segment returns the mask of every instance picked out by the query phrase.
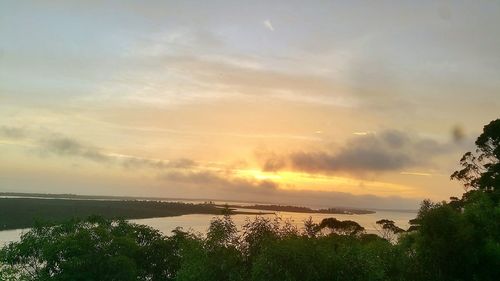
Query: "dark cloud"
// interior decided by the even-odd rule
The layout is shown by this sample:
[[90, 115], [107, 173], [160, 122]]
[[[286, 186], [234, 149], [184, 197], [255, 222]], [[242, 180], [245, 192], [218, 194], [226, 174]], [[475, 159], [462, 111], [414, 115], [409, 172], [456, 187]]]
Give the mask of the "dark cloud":
[[380, 151], [369, 149], [360, 149], [358, 150], [348, 149], [338, 154], [330, 154], [326, 152], [315, 152], [311, 153], [301, 152], [295, 153], [290, 156], [292, 167], [297, 170], [309, 172], [321, 172], [344, 171], [352, 172], [365, 171], [384, 171], [401, 169], [414, 164], [412, 159], [406, 155], [398, 153], [393, 153], [386, 151]]
[[285, 157], [263, 148], [260, 148], [255, 150], [254, 154], [257, 160], [260, 162], [262, 170], [268, 172], [274, 172], [283, 169], [286, 165], [286, 161]]
[[[295, 170], [313, 173], [328, 173], [340, 171], [354, 173], [394, 171], [426, 164], [434, 156], [450, 151], [451, 148], [449, 144], [442, 144], [432, 139], [419, 137], [405, 132], [394, 130], [388, 130], [377, 134], [372, 133], [350, 139], [340, 150], [333, 152], [324, 150], [304, 152], [295, 152], [287, 155], [286, 160], [282, 160], [283, 158], [271, 152], [267, 156], [259, 155], [263, 170], [269, 170], [269, 166], [277, 168], [273, 170], [281, 169], [288, 167]], [[277, 162], [279, 165], [269, 165]]]
[[454, 141], [457, 142], [461, 142], [466, 136], [465, 132], [462, 126], [458, 125], [457, 125], [452, 128], [452, 136]]
[[421, 199], [413, 198], [404, 198], [397, 196], [386, 197], [371, 195], [355, 195], [350, 193], [329, 191], [289, 190], [280, 188], [277, 183], [270, 181], [260, 181], [256, 180], [231, 177], [234, 175], [219, 171], [203, 171], [201, 172], [169, 172], [162, 175], [161, 179], [169, 185], [166, 188], [174, 186], [177, 189], [181, 189], [187, 194], [195, 194], [199, 198], [216, 198], [220, 200], [228, 200], [247, 201], [267, 203], [289, 204], [313, 206], [320, 207], [335, 207], [382, 208], [416, 209]]
[[381, 137], [384, 142], [385, 142], [390, 146], [394, 148], [399, 148], [403, 146], [407, 143], [411, 141], [410, 137], [406, 134], [400, 131], [393, 130], [389, 130], [382, 133], [380, 137]]
[[3, 137], [14, 139], [21, 139], [25, 137], [26, 133], [22, 128], [7, 126], [0, 126], [0, 136]]
[[51, 136], [53, 137], [46, 138], [40, 141], [40, 149], [45, 153], [54, 154], [62, 156], [73, 156], [80, 157], [97, 162], [110, 162], [113, 158], [104, 154], [97, 148], [85, 145], [74, 139], [68, 138], [69, 137]]
[[179, 184], [185, 184], [203, 187], [204, 188], [208, 188], [233, 192], [258, 191], [263, 192], [276, 190], [279, 186], [277, 183], [266, 180], [258, 180], [246, 178], [234, 177], [230, 172], [224, 171], [191, 171], [187, 172], [173, 171], [162, 174], [161, 179]]
[[51, 154], [68, 157], [78, 157], [95, 162], [102, 163], [108, 163], [121, 166], [127, 169], [155, 169], [159, 170], [180, 169], [186, 169], [197, 166], [197, 164], [194, 160], [182, 158], [168, 161], [143, 158], [123, 155], [107, 154], [97, 147], [85, 144], [75, 139], [62, 136], [52, 135], [38, 141], [40, 151], [45, 154]]

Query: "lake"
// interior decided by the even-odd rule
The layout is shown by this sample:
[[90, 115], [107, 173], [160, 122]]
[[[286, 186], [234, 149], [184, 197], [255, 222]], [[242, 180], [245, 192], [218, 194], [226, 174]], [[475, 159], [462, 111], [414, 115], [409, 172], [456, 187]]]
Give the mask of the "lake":
[[[375, 225], [377, 220], [384, 219], [389, 219], [395, 221], [396, 225], [404, 229], [409, 227], [408, 221], [416, 217], [417, 212], [391, 211], [377, 211], [373, 214], [352, 215], [344, 214], [317, 214], [289, 212], [275, 212], [284, 219], [290, 219], [295, 226], [303, 227], [303, 221], [307, 219], [311, 216], [314, 221], [319, 223], [323, 218], [334, 217], [340, 220], [351, 220], [355, 221], [364, 227], [368, 233], [378, 234]], [[170, 235], [172, 230], [177, 227], [181, 227], [185, 230], [190, 230], [204, 234], [208, 228], [210, 221], [215, 215], [197, 214], [192, 214], [173, 217], [167, 217], [130, 220], [131, 222], [150, 226], [159, 230], [166, 235]], [[8, 242], [19, 240], [21, 234], [29, 229], [17, 229], [11, 230], [0, 231], [0, 246]], [[256, 215], [233, 215], [232, 217], [239, 230], [244, 223], [246, 219], [252, 219]], [[263, 216], [272, 218], [276, 215], [264, 215]], [[249, 211], [247, 208], [245, 211]]]

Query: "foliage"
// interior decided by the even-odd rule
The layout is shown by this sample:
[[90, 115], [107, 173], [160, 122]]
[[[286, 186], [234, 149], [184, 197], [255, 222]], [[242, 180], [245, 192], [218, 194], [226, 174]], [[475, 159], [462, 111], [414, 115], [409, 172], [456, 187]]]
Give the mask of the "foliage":
[[320, 230], [326, 229], [330, 230], [332, 234], [344, 235], [348, 235], [355, 236], [360, 234], [364, 232], [365, 230], [364, 228], [357, 223], [353, 221], [349, 220], [343, 221], [338, 220], [335, 218], [324, 218], [319, 225]]
[[500, 119], [497, 119], [490, 122], [488, 125], [484, 126], [483, 132], [477, 139], [475, 143], [477, 147], [476, 153], [469, 152], [465, 153], [460, 161], [460, 165], [464, 168], [455, 172], [450, 177], [463, 182], [466, 189], [472, 188], [487, 191], [494, 191], [498, 192], [500, 188]]
[[381, 237], [391, 242], [395, 239], [396, 239], [398, 235], [404, 232], [404, 231], [401, 227], [396, 226], [394, 221], [386, 219], [382, 219], [377, 221], [376, 220], [376, 224], [380, 226], [381, 228], [379, 231]]
[[304, 221], [304, 226], [303, 235], [308, 237], [311, 238], [315, 238], [320, 230], [319, 225], [315, 223], [314, 222], [311, 216], [309, 216], [309, 218]]
[[182, 265], [178, 274], [178, 280], [208, 280], [231, 281], [244, 280], [244, 274], [243, 257], [237, 248], [239, 239], [236, 227], [230, 216], [227, 214], [222, 217], [217, 217], [212, 220], [209, 227], [206, 238], [193, 236], [185, 241], [183, 245], [183, 256]]
[[496, 119], [485, 126], [482, 133], [475, 142], [477, 148], [475, 153], [469, 152], [465, 153], [460, 162], [462, 169], [453, 173], [450, 178], [462, 181], [467, 192], [463, 194], [462, 198], [452, 197], [449, 202], [434, 203], [428, 200], [423, 201], [417, 217], [411, 221], [410, 233], [404, 235], [399, 244], [404, 250], [412, 261], [413, 266], [409, 268], [415, 280], [500, 280], [500, 180], [500, 119]]
[[404, 236], [400, 244], [404, 246], [409, 254], [413, 255], [414, 260], [418, 265], [415, 275], [421, 280], [497, 280], [500, 275], [500, 205], [494, 203], [490, 197], [481, 193], [477, 193], [474, 198], [469, 200], [463, 209], [458, 210], [446, 202], [431, 204], [427, 203], [423, 204], [418, 215], [418, 230], [408, 235]]
[[278, 205], [271, 205], [267, 204], [265, 205], [257, 204], [255, 205], [231, 205], [226, 207], [241, 209], [265, 210], [270, 211], [290, 212], [309, 213], [335, 214], [370, 214], [375, 213], [374, 211], [361, 209], [351, 208], [338, 208], [318, 209], [314, 209], [307, 207], [298, 206]]
[[[463, 212], [445, 203], [423, 203], [418, 216], [419, 228], [415, 231], [402, 233], [398, 243], [392, 243], [376, 235], [342, 230], [328, 235], [319, 235], [320, 225], [308, 220], [306, 224], [312, 232], [301, 232], [289, 222], [278, 217], [274, 219], [259, 217], [247, 221], [241, 232], [237, 230], [230, 216], [216, 217], [212, 221], [205, 237], [176, 229], [171, 236], [167, 237], [150, 228], [125, 222], [92, 217], [86, 220], [74, 220], [58, 225], [38, 225], [22, 237], [21, 241], [5, 246], [0, 253], [0, 280], [225, 280], [229, 281], [260, 280], [451, 280], [498, 280], [500, 264], [500, 208], [486, 195], [478, 193], [473, 203], [466, 204]], [[324, 221], [323, 225], [343, 225], [333, 218]], [[386, 220], [378, 223], [392, 227], [393, 222]]]
[[388, 268], [386, 268], [385, 261], [391, 255], [379, 256], [380, 251], [387, 252], [394, 246], [380, 239], [369, 241], [364, 241], [352, 236], [342, 236], [334, 235], [316, 238], [300, 237], [282, 239], [271, 242], [265, 248], [256, 258], [252, 268], [252, 280], [284, 280], [288, 281], [303, 280], [311, 281], [316, 280], [390, 280]]
[[73, 220], [57, 225], [37, 225], [28, 232], [23, 235], [20, 242], [11, 243], [2, 249], [0, 257], [5, 269], [3, 272], [11, 271], [10, 276], [19, 276], [19, 280], [173, 280], [176, 271], [177, 259], [175, 246], [172, 242], [161, 235], [158, 231], [148, 227], [115, 220], [108, 220], [98, 217], [91, 217], [86, 220]]

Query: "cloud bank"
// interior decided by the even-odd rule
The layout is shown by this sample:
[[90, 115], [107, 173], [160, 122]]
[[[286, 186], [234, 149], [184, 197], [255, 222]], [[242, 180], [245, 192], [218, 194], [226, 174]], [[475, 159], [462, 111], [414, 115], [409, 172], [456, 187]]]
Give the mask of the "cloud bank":
[[[29, 141], [40, 155], [73, 158], [107, 165], [108, 168], [119, 167], [131, 170], [144, 169], [154, 173], [165, 193], [174, 190], [179, 190], [174, 193], [181, 197], [206, 198], [228, 200], [240, 200], [287, 204], [297, 204], [326, 207], [341, 206], [383, 208], [405, 208], [417, 206], [418, 199], [410, 199], [399, 197], [387, 197], [371, 195], [356, 195], [344, 192], [300, 190], [291, 190], [277, 182], [269, 179], [258, 179], [251, 176], [243, 176], [236, 173], [231, 167], [215, 166], [204, 166], [191, 159], [159, 160], [136, 157], [107, 152], [97, 146], [91, 145], [77, 139], [54, 133], [45, 133], [41, 136], [30, 131], [15, 127], [1, 128], [0, 133], [2, 137], [10, 136], [23, 141]], [[362, 163], [361, 159], [350, 150], [342, 150], [336, 154], [302, 153], [291, 154], [287, 157], [262, 149], [255, 152], [256, 156], [263, 160], [263, 169], [267, 171], [277, 171], [287, 168], [290, 164], [295, 169], [312, 173], [319, 172], [350, 168], [356, 167], [365, 169], [369, 168], [374, 169], [375, 162]], [[414, 142], [409, 141], [407, 136], [394, 132], [388, 132], [380, 135], [365, 136], [350, 143], [359, 148], [368, 144], [370, 149], [379, 149], [386, 146], [403, 148]], [[331, 164], [332, 159], [346, 159], [340, 164]], [[392, 164], [380, 169], [388, 169], [401, 164], [396, 165]], [[423, 146], [423, 142], [418, 141], [419, 146]], [[347, 165], [349, 159], [353, 164]]]
[[167, 190], [171, 188], [180, 189], [189, 194], [196, 194], [198, 198], [205, 198], [209, 199], [245, 201], [267, 203], [288, 204], [303, 205], [323, 208], [336, 206], [366, 208], [378, 208], [385, 209], [389, 208], [400, 209], [417, 209], [418, 205], [421, 199], [415, 198], [405, 198], [398, 196], [391, 196], [387, 197], [372, 195], [355, 195], [347, 192], [325, 191], [295, 190], [288, 190], [281, 187], [278, 183], [268, 180], [260, 180], [245, 178], [233, 178], [228, 174], [223, 171], [183, 172], [176, 171], [163, 174], [161, 178], [165, 183], [165, 189]]
[[428, 164], [433, 157], [451, 151], [453, 145], [449, 143], [441, 143], [429, 138], [425, 138], [398, 130], [388, 130], [378, 133], [372, 133], [357, 136], [351, 139], [338, 150], [334, 152], [326, 150], [301, 151], [295, 152], [285, 155], [279, 155], [273, 152], [257, 152], [256, 155], [261, 164], [262, 171], [276, 171], [288, 168], [293, 170], [310, 173], [332, 173], [336, 172], [361, 173], [396, 171], [412, 167], [417, 167], [423, 165]]

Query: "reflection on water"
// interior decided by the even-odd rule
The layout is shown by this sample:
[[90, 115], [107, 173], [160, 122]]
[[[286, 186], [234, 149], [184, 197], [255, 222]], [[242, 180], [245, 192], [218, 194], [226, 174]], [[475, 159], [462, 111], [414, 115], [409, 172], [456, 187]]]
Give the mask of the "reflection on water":
[[[311, 216], [315, 222], [319, 222], [323, 219], [329, 217], [334, 217], [340, 220], [352, 220], [357, 222], [364, 227], [368, 233], [377, 233], [375, 226], [376, 221], [384, 218], [392, 220], [399, 226], [405, 229], [409, 228], [408, 221], [416, 217], [416, 213], [391, 211], [378, 211], [373, 214], [354, 215], [340, 214], [316, 214], [304, 213], [280, 212], [276, 213], [284, 219], [290, 219], [297, 227], [302, 227], [303, 221]], [[159, 230], [166, 235], [170, 235], [171, 231], [177, 227], [181, 227], [185, 230], [192, 230], [196, 232], [205, 233], [208, 228], [211, 219], [214, 215], [198, 214], [172, 217], [140, 219], [130, 220], [132, 222], [150, 226]], [[27, 231], [27, 229], [0, 231], [0, 246], [7, 242], [19, 240], [21, 233]], [[244, 224], [247, 218], [252, 219], [255, 215], [232, 215], [234, 221], [239, 228]], [[262, 215], [266, 217], [274, 218], [274, 215]]]
[[[283, 212], [276, 213], [283, 218], [292, 220], [292, 223], [299, 227], [303, 227], [303, 222], [311, 216], [315, 222], [320, 222], [323, 218], [334, 217], [341, 220], [354, 220], [364, 227], [368, 233], [376, 233], [375, 225], [375, 221], [385, 218], [393, 220], [399, 226], [405, 229], [409, 227], [408, 220], [415, 218], [416, 213], [384, 211], [379, 211], [374, 214], [355, 215], [339, 214], [315, 214], [305, 213]], [[147, 225], [156, 228], [168, 236], [171, 231], [177, 227], [183, 227], [185, 230], [190, 229], [198, 232], [205, 233], [208, 228], [211, 219], [214, 215], [186, 215], [177, 217], [154, 218], [131, 220], [131, 222]], [[247, 218], [251, 219], [256, 216], [250, 215], [233, 215], [232, 218], [238, 227], [242, 226]], [[264, 215], [262, 216], [273, 218], [275, 215]]]
[[30, 229], [16, 229], [14, 230], [8, 230], [0, 231], [0, 246], [2, 246], [6, 243], [19, 240], [21, 235], [25, 232], [29, 230]]

